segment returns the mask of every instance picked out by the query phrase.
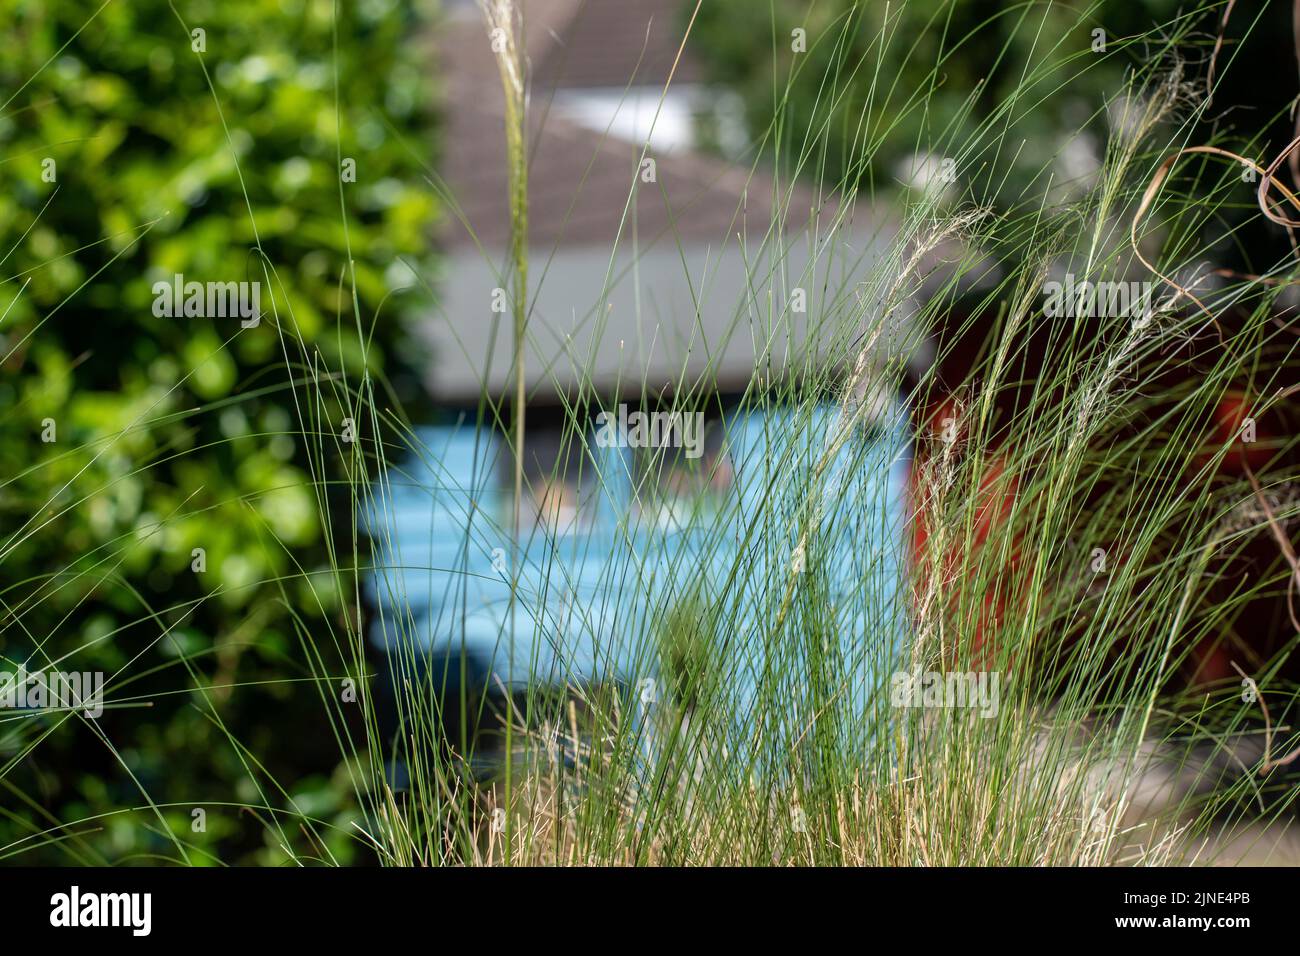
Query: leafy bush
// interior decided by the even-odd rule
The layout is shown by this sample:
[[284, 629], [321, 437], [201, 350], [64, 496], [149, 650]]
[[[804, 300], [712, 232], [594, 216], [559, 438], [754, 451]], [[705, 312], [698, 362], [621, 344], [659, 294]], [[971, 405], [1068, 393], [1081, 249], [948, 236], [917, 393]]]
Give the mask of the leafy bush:
[[[106, 671], [109, 708], [94, 726], [71, 714], [9, 716], [0, 723], [0, 783], [6, 798], [49, 809], [42, 825], [158, 803], [159, 812], [121, 813], [40, 838], [19, 815], [0, 822], [0, 846], [25, 861], [124, 860], [182, 853], [165, 829], [201, 851], [221, 847], [223, 859], [283, 859], [279, 844], [303, 845], [301, 828], [221, 807], [221, 801], [284, 807], [346, 827], [349, 795], [330, 780], [340, 757], [298, 641], [338, 625], [349, 602], [327, 569], [330, 496], [312, 493], [341, 471], [298, 424], [338, 433], [349, 397], [326, 373], [370, 376], [402, 390], [414, 370], [403, 323], [410, 296], [388, 297], [423, 272], [435, 202], [417, 180], [430, 117], [427, 84], [411, 36], [422, 18], [396, 0], [245, 0], [241, 2], [141, 0], [95, 7], [58, 0], [0, 0], [8, 41], [0, 66], [0, 408], [0, 520], [3, 575], [0, 665]], [[245, 329], [239, 317], [159, 316], [153, 286], [179, 274], [187, 281], [260, 282], [261, 324]], [[354, 842], [323, 836], [335, 854]], [[206, 829], [196, 829], [193, 808], [206, 808]]]

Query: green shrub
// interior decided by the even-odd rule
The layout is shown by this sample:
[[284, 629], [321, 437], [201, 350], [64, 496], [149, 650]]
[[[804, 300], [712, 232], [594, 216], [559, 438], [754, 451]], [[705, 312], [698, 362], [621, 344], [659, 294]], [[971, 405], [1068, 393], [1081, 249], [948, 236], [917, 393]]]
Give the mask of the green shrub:
[[[283, 859], [280, 842], [323, 853], [297, 826], [220, 807], [221, 800], [286, 807], [347, 827], [348, 789], [330, 782], [340, 755], [299, 642], [304, 632], [339, 628], [348, 601], [329, 569], [327, 508], [350, 524], [347, 499], [312, 493], [340, 476], [343, 456], [329, 457], [299, 424], [337, 434], [349, 400], [343, 386], [313, 388], [329, 371], [398, 384], [412, 380], [412, 350], [402, 323], [416, 300], [392, 292], [419, 284], [402, 262], [424, 272], [436, 202], [419, 181], [430, 119], [426, 69], [411, 38], [422, 18], [397, 0], [244, 0], [240, 2], [141, 0], [96, 6], [57, 0], [0, 0], [7, 38], [0, 64], [0, 417], [0, 555], [3, 571], [0, 665], [107, 671], [109, 707], [96, 728], [69, 715], [9, 716], [0, 721], [0, 803], [31, 799], [63, 823], [156, 800], [161, 812], [126, 813], [70, 829], [94, 832], [58, 843], [28, 838], [31, 827], [17, 816], [0, 821], [0, 844], [29, 863], [180, 855], [164, 826], [201, 851], [220, 848], [223, 859]], [[188, 281], [260, 281], [261, 324], [245, 329], [238, 318], [156, 316], [153, 284], [178, 274]], [[190, 808], [207, 806], [207, 830], [195, 831]], [[342, 161], [355, 161], [355, 182], [341, 182]], [[348, 667], [344, 653], [323, 666], [332, 675]], [[333, 852], [355, 843], [324, 837]], [[201, 547], [206, 571], [192, 571]]]

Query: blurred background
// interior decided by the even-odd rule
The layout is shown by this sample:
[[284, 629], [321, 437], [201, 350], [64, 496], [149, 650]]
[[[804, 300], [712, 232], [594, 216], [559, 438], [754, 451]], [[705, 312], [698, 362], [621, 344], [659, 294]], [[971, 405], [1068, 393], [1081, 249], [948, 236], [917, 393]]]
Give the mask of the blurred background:
[[[0, 655], [8, 670], [40, 653], [117, 676], [97, 728], [62, 715], [0, 715], [0, 857], [11, 863], [156, 863], [172, 852], [167, 830], [185, 832], [197, 862], [284, 864], [285, 846], [325, 855], [305, 834], [278, 832], [253, 810], [222, 813], [216, 807], [291, 802], [328, 825], [329, 854], [341, 862], [370, 862], [347, 828], [362, 812], [307, 660], [307, 636], [359, 613], [325, 568], [352, 544], [354, 502], [312, 479], [341, 473], [301, 440], [295, 378], [311, 376], [313, 353], [355, 378], [370, 374], [377, 394], [413, 426], [451, 426], [509, 387], [509, 342], [493, 334], [492, 290], [499, 286], [510, 232], [500, 86], [477, 5], [383, 0], [114, 0], [98, 7], [69, 0], [0, 0], [0, 442]], [[1125, 80], [1126, 57], [1116, 57], [1006, 118], [1024, 144], [1007, 177], [946, 179], [932, 139], [960, 142], [961, 124], [983, 120], [1017, 83], [1016, 66], [1030, 55], [1066, 69], [1084, 41], [1064, 42], [1054, 8], [972, 0], [904, 3], [777, 0], [525, 0], [536, 326], [526, 359], [535, 475], [551, 472], [566, 394], [588, 377], [605, 396], [653, 402], [665, 397], [660, 381], [709, 375], [699, 406], [712, 420], [753, 378], [757, 353], [724, 307], [698, 314], [711, 354], [687, 348], [696, 318], [690, 268], [709, 262], [711, 302], [743, 301], [748, 273], [740, 245], [721, 250], [723, 236], [768, 234], [775, 211], [796, 263], [811, 224], [857, 189], [849, 242], [820, 287], [852, 276], [889, 237], [898, 210], [924, 192], [951, 190], [951, 200], [1011, 207], [1038, 195], [1062, 202], [1098, 176], [1113, 118], [1097, 104]], [[1215, 133], [1242, 123], [1274, 152], [1289, 140], [1296, 71], [1288, 5], [1268, 2], [1228, 26], [1228, 76], [1216, 96]], [[151, 307], [156, 280], [262, 278], [258, 244], [275, 268], [278, 315], [244, 331], [233, 320], [159, 317]], [[1176, 13], [1175, 0], [1104, 0], [1088, 8], [1112, 39]], [[1252, 226], [1239, 231], [1218, 264], [1244, 270], [1276, 253], [1277, 237]], [[347, 417], [348, 398], [325, 390], [309, 417], [327, 432]], [[535, 517], [572, 505], [581, 489], [558, 487], [537, 492]], [[981, 344], [977, 333], [947, 349], [954, 383]], [[656, 178], [627, 202], [648, 141]], [[862, 128], [890, 130], [866, 163], [860, 162]], [[877, 55], [886, 29], [885, 69], [853, 71], [861, 57]], [[843, 96], [825, 101], [826, 75], [840, 75]], [[654, 476], [670, 491], [689, 483], [668, 473]], [[208, 807], [204, 830], [192, 828], [196, 806]], [[795, 29], [807, 31], [806, 50], [791, 48]], [[345, 653], [324, 669], [348, 672]]]

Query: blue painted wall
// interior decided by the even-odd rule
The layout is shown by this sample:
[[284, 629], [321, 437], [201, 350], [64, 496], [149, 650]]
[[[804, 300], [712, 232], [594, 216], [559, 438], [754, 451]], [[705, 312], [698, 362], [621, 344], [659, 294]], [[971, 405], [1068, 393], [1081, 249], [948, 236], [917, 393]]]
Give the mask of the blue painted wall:
[[382, 651], [408, 650], [466, 659], [473, 680], [498, 679], [505, 687], [618, 680], [633, 684], [658, 674], [656, 628], [666, 611], [701, 585], [714, 601], [728, 602], [722, 616], [736, 632], [719, 636], [733, 712], [749, 715], [764, 691], [797, 708], [800, 688], [775, 688], [765, 664], [773, 655], [800, 659], [805, 649], [769, 646], [772, 640], [796, 641], [813, 623], [800, 620], [804, 605], [793, 602], [779, 636], [773, 628], [790, 579], [799, 510], [811, 498], [820, 502], [817, 537], [804, 559], [824, 585], [833, 617], [835, 679], [854, 714], [870, 706], [903, 635], [904, 503], [907, 462], [902, 409], [895, 409], [887, 425], [858, 429], [817, 477], [816, 468], [840, 427], [838, 406], [819, 405], [749, 412], [729, 419], [726, 434], [735, 473], [733, 486], [706, 512], [676, 523], [663, 524], [633, 506], [632, 456], [627, 449], [590, 447], [585, 457], [582, 516], [565, 527], [533, 528], [519, 541], [520, 583], [512, 621], [510, 610], [510, 492], [503, 486], [501, 460], [507, 453], [498, 435], [466, 425], [423, 428], [417, 435], [420, 450], [382, 475], [365, 518], [375, 544], [377, 569], [366, 582], [375, 613], [369, 637]]

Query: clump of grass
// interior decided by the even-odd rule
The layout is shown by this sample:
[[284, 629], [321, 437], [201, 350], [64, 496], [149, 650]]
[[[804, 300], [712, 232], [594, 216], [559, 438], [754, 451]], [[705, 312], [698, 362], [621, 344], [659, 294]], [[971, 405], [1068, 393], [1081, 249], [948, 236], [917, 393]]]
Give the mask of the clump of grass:
[[[1201, 107], [1177, 57], [1191, 20], [1142, 38], [1155, 51], [1110, 105], [1133, 111], [1109, 145], [1098, 183], [1065, 206], [1029, 202], [1006, 211], [918, 195], [883, 248], [814, 316], [804, 375], [775, 380], [759, 373], [730, 420], [779, 411], [767, 454], [740, 469], [761, 495], [692, 513], [686, 526], [705, 543], [701, 552], [681, 553], [660, 539], [616, 554], [601, 600], [642, 605], [622, 623], [634, 668], [622, 680], [593, 687], [574, 674], [566, 698], [534, 693], [507, 715], [514, 728], [506, 763], [520, 772], [491, 798], [511, 822], [484, 850], [482, 813], [446, 814], [444, 793], [475, 784], [446, 762], [407, 795], [406, 815], [424, 818], [423, 834], [462, 834], [418, 848], [421, 861], [495, 863], [1000, 865], [1162, 863], [1209, 856], [1210, 835], [1240, 825], [1245, 804], [1264, 825], [1278, 821], [1287, 801], [1261, 803], [1249, 776], [1187, 779], [1178, 763], [1217, 766], [1251, 737], [1253, 713], [1226, 687], [1192, 701], [1169, 692], [1190, 648], [1278, 578], [1249, 582], [1225, 603], [1208, 599], [1215, 566], [1228, 558], [1220, 520], [1253, 493], [1200, 464], [1205, 422], [1227, 383], [1249, 370], [1266, 396], [1295, 368], [1294, 341], [1270, 322], [1278, 286], [1244, 277], [1193, 298], [1184, 283], [1164, 282], [1149, 314], [1066, 323], [1042, 314], [1043, 283], [1062, 262], [1093, 282], [1182, 276], [1222, 240], [1212, 222], [1237, 169], [1203, 167], [1153, 190]], [[958, 334], [974, 331], [974, 317], [995, 316], [983, 352], [964, 382], [940, 382], [932, 367], [904, 397], [903, 407], [925, 408], [941, 388], [960, 396], [948, 437], [922, 416], [883, 410], [877, 398], [900, 387], [902, 363], [919, 343], [892, 339], [898, 315]], [[994, 670], [1003, 680], [997, 713], [891, 707], [887, 677], [898, 670]], [[868, 553], [885, 503], [852, 476], [886, 474], [907, 446], [915, 460], [908, 527], [923, 526], [927, 542], [912, 560], [899, 528], [882, 553]], [[1178, 350], [1229, 308], [1240, 318], [1193, 384], [1148, 389], [1187, 365]], [[1003, 142], [1004, 103], [963, 142], [937, 145], [952, 156], [996, 156]], [[821, 230], [829, 246], [847, 233], [855, 190], [848, 180]], [[788, 136], [772, 138], [773, 160], [800, 170], [816, 155], [817, 129], [790, 156]], [[600, 474], [578, 402], [571, 407], [567, 441]], [[1049, 98], [1029, 61], [1018, 99]], [[899, 445], [862, 439], [883, 422], [905, 432]], [[662, 682], [662, 698], [638, 696], [641, 676]], [[1110, 557], [1103, 579], [1088, 564], [1098, 547]], [[706, 593], [697, 554], [727, 555], [708, 568]], [[777, 273], [755, 267], [752, 285], [776, 284]], [[532, 597], [519, 596], [521, 614], [538, 613]], [[682, 379], [673, 392], [691, 399], [693, 383]], [[640, 531], [630, 518], [619, 530], [632, 541]], [[777, 335], [785, 316], [765, 316]]]
[[[748, 473], [767, 489], [755, 513], [736, 506], [692, 515], [692, 531], [715, 541], [739, 527], [739, 546], [714, 580], [707, 606], [697, 589], [628, 621], [639, 672], [665, 681], [668, 699], [652, 703], [608, 684], [600, 695], [573, 684], [581, 708], [536, 699], [515, 715], [522, 792], [503, 794], [519, 840], [499, 842], [476, 863], [624, 863], [1093, 864], [1176, 861], [1223, 820], [1232, 789], [1160, 775], [1162, 760], [1241, 736], [1251, 715], [1224, 692], [1189, 710], [1168, 688], [1191, 643], [1223, 623], [1224, 607], [1207, 605], [1205, 584], [1222, 552], [1210, 519], [1247, 491], [1239, 486], [1185, 485], [1199, 433], [1195, 424], [1262, 347], [1277, 350], [1280, 368], [1293, 367], [1294, 346], [1268, 323], [1277, 288], [1247, 278], [1195, 299], [1178, 283], [1166, 283], [1151, 315], [1105, 317], [1088, 327], [1043, 316], [1042, 288], [1055, 263], [1070, 262], [1092, 281], [1179, 275], [1221, 237], [1206, 232], [1233, 169], [1200, 171], [1163, 194], [1147, 187], [1199, 110], [1175, 55], [1188, 27], [1182, 20], [1114, 102], [1143, 104], [1112, 142], [1096, 187], [1068, 205], [998, 213], [923, 197], [907, 209], [887, 248], [814, 323], [817, 352], [833, 354], [801, 380], [756, 379], [735, 415], [781, 408], [790, 434]], [[881, 410], [870, 398], [898, 387], [898, 365], [882, 342], [898, 310], [951, 329], [958, 298], [977, 301], [968, 314], [998, 316], [983, 355], [960, 388], [955, 440], [942, 439], [920, 416], [907, 424], [918, 477], [911, 503], [928, 536], [918, 562], [888, 554], [910, 583], [893, 593], [875, 586], [871, 560], [858, 562], [853, 593], [833, 594], [833, 562], [863, 549], [862, 526], [835, 520], [866, 494], [842, 479], [840, 456], [878, 473], [890, 463], [863, 460], [857, 441]], [[973, 667], [1001, 674], [1004, 690], [996, 715], [890, 708], [881, 678], [900, 668]], [[1181, 367], [1171, 349], [1200, 335], [1205, 315], [1245, 304], [1244, 319], [1189, 393], [1150, 393], [1139, 381]], [[698, 571], [691, 561], [654, 544], [636, 559], [679, 587]], [[999, 110], [954, 154], [986, 155], [1000, 145]], [[1085, 569], [1098, 546], [1113, 556], [1103, 585]], [[1129, 220], [1151, 222], [1156, 208], [1165, 245], [1158, 250]], [[930, 372], [906, 399], [920, 408], [940, 383]], [[854, 189], [849, 184], [827, 232], [844, 228]], [[826, 394], [839, 396], [827, 431], [815, 412]], [[580, 409], [574, 406], [570, 441], [586, 448]], [[1014, 249], [990, 282], [989, 253]], [[1036, 79], [1029, 63], [1020, 96], [1034, 96]], [[1241, 602], [1269, 585], [1261, 580], [1233, 599]], [[813, 155], [813, 130], [793, 166]], [[1046, 355], [1029, 353], [1034, 337], [1048, 340]], [[649, 587], [626, 600], [656, 604]], [[955, 248], [933, 288], [936, 261]], [[791, 568], [792, 546], [812, 567]], [[1019, 404], [1010, 416], [999, 410], [1013, 394]], [[442, 861], [465, 859], [444, 847]]]
[[[329, 577], [359, 605], [366, 574], [387, 593], [366, 627], [389, 638], [400, 734], [384, 740], [368, 694], [356, 720], [322, 693], [359, 807], [357, 836], [383, 864], [746, 864], [1001, 865], [1164, 863], [1212, 855], [1210, 837], [1246, 823], [1280, 824], [1291, 804], [1251, 755], [1257, 714], [1235, 683], [1178, 695], [1175, 678], [1198, 643], [1223, 638], [1248, 602], [1291, 586], [1285, 560], [1221, 594], [1223, 570], [1246, 539], [1300, 514], [1283, 461], [1296, 439], [1283, 438], [1259, 488], [1216, 471], [1231, 443], [1206, 454], [1205, 433], [1226, 387], [1247, 376], [1265, 412], [1294, 380], [1297, 338], [1273, 321], [1290, 258], [1262, 278], [1236, 276], [1192, 294], [1192, 269], [1232, 237], [1217, 225], [1240, 173], [1232, 164], [1195, 166], [1175, 177], [1169, 164], [1205, 106], [1190, 93], [1179, 55], [1195, 20], [1185, 15], [1139, 39], [1148, 54], [1110, 105], [1141, 104], [1110, 142], [1096, 185], [1060, 205], [1036, 195], [1011, 208], [990, 209], [973, 181], [962, 199], [912, 195], [875, 248], [806, 316], [808, 341], [784, 377], [765, 368], [790, 326], [777, 292], [818, 273], [791, 277], [778, 222], [748, 258], [750, 295], [733, 306], [765, 357], [728, 423], [769, 422], [760, 454], [735, 453], [740, 491], [686, 516], [681, 537], [652, 533], [633, 500], [616, 521], [593, 596], [555, 612], [549, 598], [575, 585], [560, 530], [539, 521], [536, 568], [513, 549], [507, 644], [526, 620], [557, 642], [576, 629], [617, 645], [628, 665], [601, 681], [579, 672], [551, 675], [550, 687], [471, 686], [463, 659], [431, 668], [403, 579], [370, 566], [362, 539], [391, 547], [394, 484], [417, 465], [438, 477], [440, 459], [366, 381], [354, 383], [303, 354], [302, 435], [313, 444], [321, 500], [336, 482], [354, 505]], [[453, 617], [466, 615], [472, 550], [506, 536], [522, 539], [521, 502], [535, 491], [524, 468], [524, 352], [528, 337], [526, 75], [511, 3], [485, 0], [488, 28], [505, 30], [506, 149], [510, 156], [515, 373], [513, 397], [485, 395], [473, 430], [513, 429], [511, 517], [481, 505], [491, 469], [451, 504], [466, 521]], [[933, 145], [937, 153], [986, 162], [978, 181], [996, 183], [1010, 115], [1051, 105], [1056, 79], [1029, 56], [1014, 96]], [[1070, 322], [1043, 315], [1043, 283], [1064, 263], [1088, 280], [1160, 282], [1152, 313]], [[898, 707], [890, 701], [890, 675], [906, 670], [992, 670], [1002, 681], [996, 712]], [[361, 625], [349, 615], [338, 634], [300, 633], [305, 664], [321, 689], [332, 686], [336, 661], [361, 674], [370, 668]], [[585, 412], [600, 396], [587, 380], [566, 410], [566, 455], [611, 495], [618, 476], [590, 441]], [[779, 117], [753, 160], [809, 175], [825, 130], [814, 124], [792, 136]], [[856, 178], [845, 178], [809, 230], [822, 250], [855, 245]], [[1275, 754], [1289, 751], [1294, 688], [1275, 679], [1295, 642], [1253, 668], [1274, 706]], [[506, 729], [501, 774], [485, 774], [475, 739], [444, 734], [450, 715], [463, 726], [491, 715]], [[370, 437], [344, 450], [316, 417], [328, 400], [356, 410]], [[937, 370], [962, 334], [979, 332], [985, 345], [963, 382], [942, 381]], [[908, 329], [945, 328], [935, 361], [911, 383], [902, 372], [922, 342], [896, 333], [905, 314]], [[910, 455], [913, 471], [904, 529], [892, 524], [890, 476]], [[863, 130], [850, 169], [865, 168], [888, 125]], [[1234, 761], [1245, 773], [1188, 779], [1181, 769]], [[293, 800], [269, 788], [260, 798], [277, 826]], [[700, 400], [701, 384], [682, 376], [671, 391], [684, 408]], [[921, 412], [952, 394], [948, 427]], [[1189, 379], [1187, 350], [1215, 334]], [[326, 461], [338, 453], [352, 465], [339, 479]], [[835, 101], [845, 77], [826, 77], [826, 98]], [[638, 693], [647, 677], [666, 693]], [[1278, 507], [1257, 507], [1270, 489]]]

